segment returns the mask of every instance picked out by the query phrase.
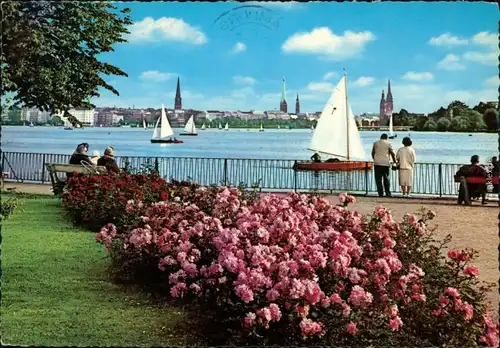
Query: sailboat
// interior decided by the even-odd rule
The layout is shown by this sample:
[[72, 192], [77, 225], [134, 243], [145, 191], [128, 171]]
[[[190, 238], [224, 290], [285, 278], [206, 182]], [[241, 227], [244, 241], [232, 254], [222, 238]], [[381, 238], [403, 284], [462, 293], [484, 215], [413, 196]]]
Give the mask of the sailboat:
[[393, 139], [397, 137], [397, 134], [394, 134], [393, 129], [393, 117], [392, 112], [389, 117], [389, 139]]
[[259, 132], [264, 132], [264, 129], [262, 123], [260, 126]]
[[184, 133], [179, 134], [182, 136], [196, 136], [198, 135], [194, 121], [194, 116], [191, 116], [186, 124], [184, 129]]
[[293, 166], [295, 170], [314, 171], [352, 171], [369, 169], [373, 166], [371, 162], [365, 162], [365, 153], [351, 107], [348, 102], [347, 89], [347, 77], [344, 72], [344, 75], [336, 86], [324, 108], [312, 136], [311, 142], [308, 149], [314, 152], [342, 158], [343, 160], [334, 159], [332, 162], [299, 162]]
[[277, 129], [280, 129], [280, 125], [279, 126], [278, 124]]
[[316, 130], [315, 129], [314, 125], [312, 125], [311, 128], [312, 131]]
[[206, 130], [206, 127], [204, 122], [201, 128], [201, 130]]
[[143, 118], [143, 129], [146, 130], [147, 130], [147, 126], [145, 121]]
[[172, 139], [172, 137], [174, 134], [173, 130], [167, 118], [163, 103], [162, 103], [161, 115], [158, 119], [155, 126], [151, 140], [150, 139], [151, 143], [183, 143], [183, 141]]
[[218, 125], [218, 129], [221, 130], [222, 130], [222, 126], [220, 122]]
[[230, 130], [229, 129], [228, 122], [226, 122], [224, 129], [226, 131]]

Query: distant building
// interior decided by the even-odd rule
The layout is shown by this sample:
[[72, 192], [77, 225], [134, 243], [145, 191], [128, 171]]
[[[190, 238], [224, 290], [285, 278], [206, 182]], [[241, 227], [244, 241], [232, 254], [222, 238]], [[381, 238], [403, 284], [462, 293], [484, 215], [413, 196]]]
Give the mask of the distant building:
[[51, 116], [50, 117], [50, 112], [44, 111], [42, 111], [36, 108], [23, 108], [21, 112], [21, 121], [32, 122], [30, 123], [37, 124], [42, 124], [46, 123], [50, 120]]
[[177, 82], [176, 93], [174, 103], [174, 109], [177, 110], [182, 110], [182, 102], [180, 86], [180, 80], [179, 76]]
[[[74, 116], [77, 120], [85, 126], [93, 126], [94, 124], [94, 109], [75, 108], [71, 108], [73, 109], [68, 110], [70, 114]], [[58, 116], [63, 120], [65, 126], [71, 126], [71, 124], [66, 117], [63, 117], [63, 113], [62, 112], [58, 112], [54, 114]]]
[[384, 94], [384, 90], [382, 90], [382, 94], [380, 102], [380, 114], [379, 112], [380, 123], [384, 125], [387, 124], [390, 117], [393, 113], [393, 98], [391, 90], [390, 79], [388, 82], [388, 88], [387, 97], [385, 98]]
[[283, 77], [282, 90], [280, 105], [280, 111], [283, 113], [287, 113], [287, 108], [286, 95], [286, 91], [285, 80]]

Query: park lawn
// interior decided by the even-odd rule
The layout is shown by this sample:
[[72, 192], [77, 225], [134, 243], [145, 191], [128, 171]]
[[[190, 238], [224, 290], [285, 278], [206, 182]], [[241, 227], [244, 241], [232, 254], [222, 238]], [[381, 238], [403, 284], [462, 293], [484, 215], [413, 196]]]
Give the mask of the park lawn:
[[2, 284], [1, 332], [2, 342], [7, 344], [45, 346], [122, 346], [183, 345], [192, 344], [193, 337], [188, 333], [187, 324], [190, 320], [182, 309], [161, 305], [156, 305], [144, 294], [130, 292], [110, 282], [107, 276], [108, 258], [104, 248], [95, 242], [95, 234], [74, 228], [64, 219], [58, 198], [23, 198], [23, 206], [2, 224]]

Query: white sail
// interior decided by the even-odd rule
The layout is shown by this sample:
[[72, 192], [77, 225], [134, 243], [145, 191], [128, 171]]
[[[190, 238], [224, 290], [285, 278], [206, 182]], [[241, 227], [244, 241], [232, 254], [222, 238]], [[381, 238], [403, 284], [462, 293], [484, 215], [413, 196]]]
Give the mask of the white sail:
[[146, 131], [147, 127], [145, 120], [143, 118], [143, 127]]
[[[172, 136], [174, 133], [167, 118], [164, 108], [164, 105], [162, 104], [161, 112], [161, 116], [158, 119], [155, 126], [152, 139], [163, 139]], [[158, 128], [159, 123], [160, 127]]]
[[194, 121], [193, 116], [191, 116], [186, 124], [184, 129], [185, 133], [194, 134], [196, 134], [196, 127]]
[[206, 128], [205, 124], [204, 122], [201, 128], [201, 130], [205, 130]]
[[224, 129], [227, 130], [229, 130], [228, 122], [226, 122]]
[[343, 76], [333, 91], [321, 114], [314, 131], [311, 142], [308, 149], [317, 152], [327, 154], [349, 160], [354, 159], [361, 160], [365, 160], [365, 154], [359, 133], [352, 110], [347, 101], [347, 86], [346, 76]]
[[393, 119], [392, 112], [389, 117], [389, 132], [392, 137], [393, 134]]
[[218, 127], [220, 129], [222, 129], [222, 126], [219, 122]]
[[260, 131], [264, 131], [263, 125], [261, 123], [260, 127]]

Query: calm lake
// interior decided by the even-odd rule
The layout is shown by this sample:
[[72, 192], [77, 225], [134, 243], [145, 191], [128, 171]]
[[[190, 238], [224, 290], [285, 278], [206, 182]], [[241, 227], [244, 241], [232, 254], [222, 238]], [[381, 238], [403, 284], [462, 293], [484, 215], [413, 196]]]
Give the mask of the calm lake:
[[[231, 129], [227, 131], [212, 129], [200, 131], [197, 137], [177, 137], [184, 140], [184, 144], [151, 144], [152, 129], [144, 130], [140, 128], [88, 128], [70, 131], [57, 127], [37, 127], [3, 126], [1, 142], [3, 151], [67, 154], [71, 154], [78, 143], [85, 142], [90, 143], [90, 152], [97, 149], [102, 153], [106, 146], [113, 145], [119, 156], [142, 156], [220, 158], [283, 159], [308, 160], [312, 153], [307, 148], [313, 132], [308, 129], [290, 130], [266, 129], [264, 133], [254, 129]], [[414, 148], [417, 154], [417, 161], [423, 163], [468, 163], [471, 155], [478, 154], [483, 163], [494, 155], [498, 155], [498, 135], [493, 133], [476, 133], [472, 135], [461, 133], [410, 132]], [[360, 131], [368, 160], [370, 160], [371, 144], [378, 139], [382, 132]], [[409, 135], [408, 132], [399, 132], [397, 138], [390, 141], [395, 149], [399, 148], [403, 137]], [[182, 129], [173, 129], [178, 135]]]

